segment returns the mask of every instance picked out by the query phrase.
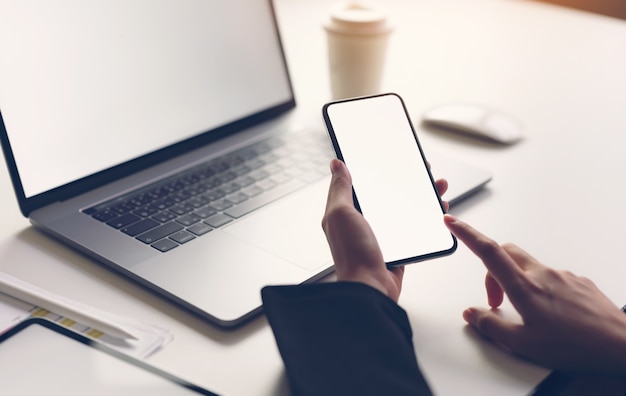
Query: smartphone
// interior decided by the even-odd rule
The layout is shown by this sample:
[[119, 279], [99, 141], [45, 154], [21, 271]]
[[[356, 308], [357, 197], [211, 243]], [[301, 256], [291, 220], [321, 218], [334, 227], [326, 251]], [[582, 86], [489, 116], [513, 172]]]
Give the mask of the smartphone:
[[399, 95], [391, 93], [347, 99], [328, 103], [323, 106], [323, 116], [336, 156], [346, 164], [352, 176], [354, 204], [370, 225], [377, 239], [386, 263], [390, 267], [421, 261], [450, 254], [456, 250], [457, 242], [443, 222], [444, 207], [403, 100]]

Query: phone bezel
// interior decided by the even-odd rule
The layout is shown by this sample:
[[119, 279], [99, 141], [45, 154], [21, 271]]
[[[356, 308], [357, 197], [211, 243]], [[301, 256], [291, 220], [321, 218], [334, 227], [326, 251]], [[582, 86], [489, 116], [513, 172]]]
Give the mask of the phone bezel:
[[[325, 104], [322, 109], [322, 114], [330, 140], [337, 158], [345, 163], [344, 157], [337, 138], [328, 110], [332, 106], [339, 105], [343, 103], [377, 98], [385, 96], [395, 96], [399, 101], [410, 127], [415, 142], [421, 157], [422, 162], [426, 169], [431, 185], [440, 207], [442, 215], [446, 213], [443, 201], [437, 190], [435, 180], [432, 174], [422, 147], [404, 101], [401, 96], [395, 93], [382, 93], [379, 94], [335, 100]], [[440, 250], [428, 253], [388, 262], [386, 264], [389, 268], [423, 261], [452, 254], [456, 251], [458, 244], [457, 239], [450, 233], [452, 244], [448, 249]], [[352, 192], [355, 208], [362, 213], [361, 207], [356, 193], [353, 186]]]

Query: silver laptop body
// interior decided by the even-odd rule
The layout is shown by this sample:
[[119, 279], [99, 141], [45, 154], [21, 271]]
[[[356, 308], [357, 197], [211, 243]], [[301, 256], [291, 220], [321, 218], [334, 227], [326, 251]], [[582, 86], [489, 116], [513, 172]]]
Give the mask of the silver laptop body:
[[[296, 284], [316, 280], [332, 271], [331, 256], [320, 225], [329, 181], [328, 162], [333, 153], [324, 131], [307, 129], [298, 125], [293, 93], [270, 0], [234, 0], [215, 2], [203, 0], [79, 0], [32, 1], [0, 0], [0, 139], [21, 211], [35, 226], [130, 279], [219, 326], [230, 327], [243, 323], [261, 310], [260, 289], [267, 284]], [[483, 177], [457, 193], [458, 197], [490, 179]], [[162, 195], [163, 191], [183, 183], [186, 191]], [[172, 178], [183, 171], [186, 181], [176, 181]], [[156, 203], [144, 199], [157, 196]]]
[[[196, 0], [33, 1], [29, 2], [2, 0], [0, 4], [0, 46], [4, 52], [0, 65], [0, 100], [2, 144], [21, 210], [39, 228], [115, 270], [220, 326], [238, 325], [261, 309], [260, 288], [267, 284], [304, 282], [319, 278], [332, 270], [330, 256], [320, 225], [328, 182], [326, 171], [331, 153], [322, 130], [303, 130], [293, 124], [294, 98], [270, 1], [246, 0], [219, 2]], [[263, 209], [250, 214], [240, 209], [224, 226], [210, 226], [206, 217], [192, 214], [210, 206], [208, 202], [190, 211], [192, 225], [163, 219], [178, 226], [176, 247], [163, 252], [153, 246], [157, 241], [141, 241], [135, 233], [125, 233], [133, 224], [115, 225], [115, 219], [101, 221], [94, 212], [121, 204], [135, 188], [150, 191], [155, 182], [254, 143], [280, 135], [288, 142], [270, 154], [257, 150], [257, 166], [272, 162], [273, 173], [255, 173], [256, 190], [246, 178], [247, 195], [239, 190], [236, 199], [230, 188], [244, 177], [236, 163], [237, 178], [225, 177], [220, 204], [229, 201], [231, 210], [256, 199]], [[267, 198], [255, 199], [260, 189], [272, 192]], [[160, 243], [174, 241], [169, 234]], [[170, 211], [166, 208], [147, 217]], [[223, 175], [216, 173], [210, 183]], [[315, 146], [319, 151], [307, 154]]]

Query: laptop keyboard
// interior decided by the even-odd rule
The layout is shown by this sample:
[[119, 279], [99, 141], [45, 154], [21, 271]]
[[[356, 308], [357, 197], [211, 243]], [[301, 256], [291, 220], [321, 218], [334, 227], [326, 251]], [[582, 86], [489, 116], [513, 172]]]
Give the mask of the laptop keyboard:
[[332, 155], [328, 139], [321, 133], [292, 133], [262, 141], [194, 167], [172, 177], [84, 210], [84, 213], [157, 250], [165, 252], [219, 228], [319, 179], [328, 174], [328, 163]]

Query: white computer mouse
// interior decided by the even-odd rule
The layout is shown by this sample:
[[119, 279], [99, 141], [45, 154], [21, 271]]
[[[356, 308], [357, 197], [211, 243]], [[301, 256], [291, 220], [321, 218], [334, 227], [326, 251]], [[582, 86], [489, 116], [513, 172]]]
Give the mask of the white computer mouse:
[[511, 144], [520, 140], [523, 135], [523, 127], [521, 123], [513, 117], [498, 110], [485, 106], [473, 104], [448, 104], [433, 108], [423, 113], [422, 118], [422, 122], [426, 125], [430, 125], [438, 127], [442, 127], [446, 129], [504, 144]]

